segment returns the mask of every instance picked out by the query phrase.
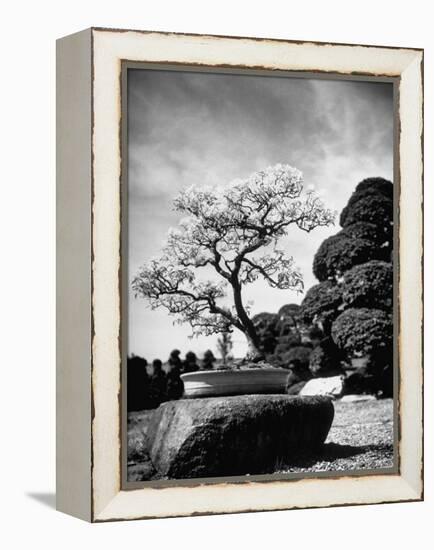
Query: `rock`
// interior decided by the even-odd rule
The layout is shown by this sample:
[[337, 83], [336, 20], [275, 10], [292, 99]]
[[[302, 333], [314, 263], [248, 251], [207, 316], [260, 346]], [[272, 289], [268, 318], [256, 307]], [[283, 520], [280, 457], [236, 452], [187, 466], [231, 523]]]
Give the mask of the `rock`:
[[299, 395], [304, 386], [306, 385], [307, 381], [301, 381], [287, 387], [287, 394], [290, 395]]
[[307, 382], [305, 386], [300, 391], [299, 395], [304, 396], [326, 396], [337, 397], [341, 395], [343, 391], [344, 385], [344, 376], [333, 376], [335, 377], [317, 378], [313, 379]]
[[274, 472], [277, 464], [288, 464], [301, 453], [317, 450], [325, 441], [333, 420], [334, 406], [328, 397], [296, 397], [284, 395], [245, 395], [183, 400], [164, 403], [155, 412], [151, 419], [147, 437], [147, 447], [153, 464], [160, 475], [172, 478], [190, 478], [254, 474]]

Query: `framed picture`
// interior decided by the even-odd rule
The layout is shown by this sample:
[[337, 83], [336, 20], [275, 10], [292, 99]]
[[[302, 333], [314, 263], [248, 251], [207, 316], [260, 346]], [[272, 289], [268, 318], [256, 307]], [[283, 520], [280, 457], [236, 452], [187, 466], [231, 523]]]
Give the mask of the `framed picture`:
[[57, 53], [57, 505], [60, 510], [92, 522], [421, 500], [423, 496], [423, 367], [422, 363], [423, 51], [419, 49], [178, 34], [93, 28], [58, 40]]

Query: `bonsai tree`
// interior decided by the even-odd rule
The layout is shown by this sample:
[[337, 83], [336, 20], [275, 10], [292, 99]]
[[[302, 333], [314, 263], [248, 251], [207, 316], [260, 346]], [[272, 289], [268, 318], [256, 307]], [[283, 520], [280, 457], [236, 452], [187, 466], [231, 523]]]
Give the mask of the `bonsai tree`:
[[342, 285], [342, 300], [345, 307], [370, 307], [379, 308], [391, 312], [393, 301], [393, 269], [392, 264], [381, 261], [374, 260], [355, 267], [345, 273]]
[[360, 308], [350, 308], [345, 311], [337, 318], [332, 327], [332, 337], [337, 346], [343, 350], [351, 357], [359, 357], [377, 353], [382, 349], [389, 349], [392, 343], [393, 335], [393, 327], [391, 315], [380, 309]]
[[[243, 180], [237, 180], [225, 188], [191, 187], [180, 193], [174, 202], [174, 209], [186, 216], [175, 229], [170, 230], [161, 257], [152, 260], [141, 268], [132, 283], [135, 294], [146, 298], [153, 309], [164, 307], [182, 323], [190, 323], [194, 335], [211, 335], [226, 330], [228, 325], [241, 331], [247, 338], [249, 349], [248, 357], [256, 361], [261, 356], [259, 336], [243, 297], [243, 288], [262, 277], [273, 288], [303, 291], [302, 275], [295, 265], [294, 259], [276, 245], [293, 227], [308, 232], [319, 226], [328, 226], [334, 222], [335, 214], [324, 206], [321, 200], [312, 192], [303, 193], [303, 179], [300, 171], [288, 165], [278, 165], [256, 173]], [[200, 278], [200, 270], [206, 275], [211, 268], [220, 280]], [[232, 307], [222, 301], [230, 294]]]

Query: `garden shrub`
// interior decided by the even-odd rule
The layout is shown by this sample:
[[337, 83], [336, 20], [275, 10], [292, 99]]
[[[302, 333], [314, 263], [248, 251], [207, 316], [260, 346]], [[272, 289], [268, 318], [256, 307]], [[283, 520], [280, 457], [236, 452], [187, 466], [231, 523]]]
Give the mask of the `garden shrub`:
[[316, 377], [321, 377], [334, 376], [344, 373], [341, 364], [343, 357], [342, 351], [337, 347], [332, 338], [328, 337], [322, 340], [313, 350], [310, 356], [310, 360], [309, 365], [311, 373]]
[[380, 309], [360, 308], [350, 308], [339, 315], [332, 325], [332, 337], [337, 346], [344, 351], [350, 356], [364, 356], [390, 346], [393, 338], [393, 327], [391, 315]]
[[266, 312], [262, 312], [252, 317], [252, 321], [259, 339], [259, 348], [262, 353], [267, 354], [274, 353], [277, 342], [277, 326], [279, 319], [278, 315]]
[[393, 215], [393, 201], [383, 195], [377, 194], [365, 195], [358, 198], [344, 208], [341, 213], [340, 218], [340, 225], [344, 228], [359, 222], [373, 223], [386, 237], [392, 235]]
[[320, 325], [325, 333], [329, 333], [331, 324], [339, 314], [339, 309], [342, 303], [341, 287], [331, 281], [325, 281], [311, 287], [307, 292], [301, 304], [301, 314], [304, 322], [309, 324]]
[[373, 246], [372, 242], [364, 239], [357, 239], [349, 238], [338, 234], [328, 238], [323, 241], [314, 257], [313, 266], [313, 273], [320, 282], [328, 280], [338, 281], [342, 274], [356, 265], [364, 263], [373, 259], [381, 259], [383, 254], [380, 248]]
[[281, 355], [295, 347], [299, 347], [302, 342], [300, 334], [296, 332], [292, 332], [278, 338], [278, 342], [274, 349], [274, 354]]
[[280, 362], [283, 367], [289, 368], [290, 364], [295, 360], [299, 362], [300, 368], [308, 368], [309, 364], [310, 356], [313, 348], [306, 346], [296, 346], [291, 348], [287, 351], [280, 355]]
[[373, 307], [391, 312], [393, 301], [393, 269], [392, 264], [376, 260], [372, 261], [356, 266], [344, 274], [342, 286], [342, 299], [345, 307]]
[[393, 183], [383, 178], [379, 177], [371, 177], [363, 180], [356, 186], [355, 191], [358, 195], [368, 192], [368, 193], [373, 192], [378, 193], [392, 200], [393, 200]]
[[338, 233], [336, 234], [346, 238], [357, 239], [362, 239], [370, 242], [374, 245], [382, 245], [385, 240], [384, 232], [380, 231], [376, 225], [372, 223], [362, 222], [356, 222], [353, 224], [347, 226]]

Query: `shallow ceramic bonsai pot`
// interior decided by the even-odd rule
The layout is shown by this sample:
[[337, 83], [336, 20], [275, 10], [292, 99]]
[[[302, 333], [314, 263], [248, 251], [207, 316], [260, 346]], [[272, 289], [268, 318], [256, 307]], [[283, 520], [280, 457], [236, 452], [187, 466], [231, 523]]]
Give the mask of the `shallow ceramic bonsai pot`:
[[206, 370], [183, 374], [181, 377], [184, 383], [184, 398], [207, 397], [218, 396], [252, 394], [281, 394], [286, 392], [286, 383], [290, 372], [286, 369], [268, 367], [264, 368], [253, 368], [234, 370]]

